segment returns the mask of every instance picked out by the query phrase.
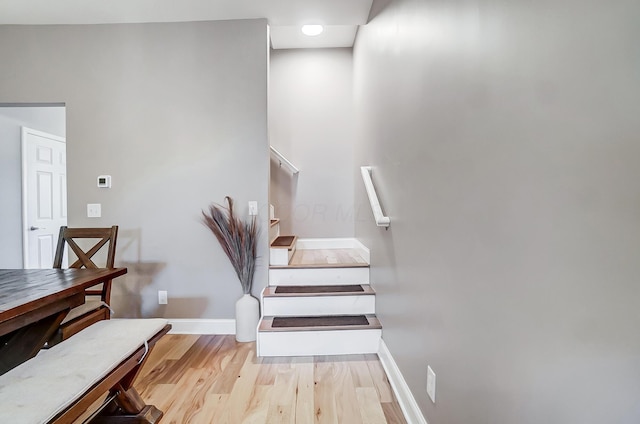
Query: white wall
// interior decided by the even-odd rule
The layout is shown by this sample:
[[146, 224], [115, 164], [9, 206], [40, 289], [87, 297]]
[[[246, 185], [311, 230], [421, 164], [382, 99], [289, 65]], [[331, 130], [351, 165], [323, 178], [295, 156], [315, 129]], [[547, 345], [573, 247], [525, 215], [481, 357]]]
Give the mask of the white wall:
[[353, 119], [352, 96], [352, 49], [309, 49], [305, 50], [275, 50], [271, 52], [270, 71], [269, 128], [271, 144], [301, 169], [297, 177], [293, 177], [287, 170], [279, 168], [274, 160], [271, 165], [270, 198], [276, 209], [276, 214], [281, 220], [281, 234], [295, 234], [302, 237], [352, 237], [354, 233], [353, 184]]
[[[372, 219], [356, 223], [356, 236], [371, 248], [371, 276], [384, 338], [430, 424], [637, 424], [640, 420], [640, 283], [640, 140], [639, 1], [460, 1], [400, 0], [375, 2], [372, 21], [358, 32], [354, 53], [354, 80], [359, 124], [356, 163], [371, 162], [384, 209], [393, 220], [388, 231], [376, 227]], [[429, 401], [425, 391], [427, 363], [437, 374], [436, 403]], [[357, 202], [367, 204], [363, 188], [356, 184]]]
[[[99, 226], [120, 225], [117, 264], [129, 266], [129, 275], [114, 282], [113, 303], [117, 316], [160, 316], [172, 318], [234, 318], [234, 302], [243, 294], [235, 274], [213, 235], [200, 222], [200, 211], [213, 201], [222, 202], [226, 194], [238, 201], [238, 212], [245, 215], [247, 201], [256, 199], [264, 213], [260, 216], [261, 234], [259, 254], [267, 258], [268, 151], [267, 130], [267, 24], [265, 19], [186, 23], [56, 26], [0, 26], [0, 102], [65, 102], [67, 110], [68, 205], [69, 226]], [[267, 282], [267, 259], [261, 259], [256, 274], [254, 294]], [[86, 218], [86, 203], [102, 203], [102, 219]], [[112, 174], [112, 189], [96, 188], [97, 175]], [[168, 290], [169, 304], [161, 309], [157, 303], [157, 290]]]
[[21, 192], [22, 188], [21, 159], [21, 127], [23, 126], [63, 137], [65, 136], [65, 107], [12, 107], [0, 105], [0, 268], [22, 268], [23, 264], [22, 251], [22, 231]]

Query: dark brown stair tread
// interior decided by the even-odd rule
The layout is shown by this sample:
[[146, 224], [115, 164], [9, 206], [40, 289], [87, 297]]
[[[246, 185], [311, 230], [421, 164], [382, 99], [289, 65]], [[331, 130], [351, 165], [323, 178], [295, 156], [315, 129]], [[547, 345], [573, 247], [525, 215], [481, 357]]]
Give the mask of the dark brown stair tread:
[[[310, 331], [329, 331], [352, 330], [380, 330], [382, 326], [375, 314], [363, 315], [367, 322], [359, 320], [365, 324], [360, 324], [344, 325], [334, 321], [330, 324], [328, 320], [341, 316], [334, 316], [330, 315], [326, 316], [288, 317], [283, 317], [265, 316], [261, 319], [259, 327], [259, 332], [292, 332], [301, 331], [305, 332]], [[309, 325], [304, 327], [301, 321], [297, 321], [300, 326], [282, 327], [277, 327], [272, 324], [277, 318], [292, 319], [301, 318], [306, 320]], [[318, 325], [319, 322], [325, 325]], [[317, 322], [309, 322], [315, 320]]]
[[280, 221], [280, 219], [271, 219], [270, 221], [270, 225], [271, 227], [279, 223]]
[[365, 315], [358, 315], [354, 316], [324, 316], [302, 317], [274, 317], [271, 325], [273, 328], [292, 327], [307, 327], [352, 326], [356, 325], [361, 326], [370, 324]]
[[274, 292], [278, 294], [287, 293], [298, 293], [303, 294], [310, 293], [308, 294], [319, 293], [330, 293], [359, 292], [364, 292], [362, 285], [320, 285], [316, 286], [277, 286]]
[[[292, 298], [327, 297], [350, 296], [354, 296], [375, 295], [375, 292], [371, 286], [367, 284], [359, 285], [346, 285], [304, 286], [269, 286], [264, 289], [262, 294], [264, 298], [278, 297], [283, 298], [287, 297]], [[321, 292], [316, 288], [320, 287]], [[347, 290], [348, 286], [351, 290]]]
[[294, 244], [296, 237], [297, 236], [279, 236], [271, 243], [271, 247], [276, 248], [290, 248]]

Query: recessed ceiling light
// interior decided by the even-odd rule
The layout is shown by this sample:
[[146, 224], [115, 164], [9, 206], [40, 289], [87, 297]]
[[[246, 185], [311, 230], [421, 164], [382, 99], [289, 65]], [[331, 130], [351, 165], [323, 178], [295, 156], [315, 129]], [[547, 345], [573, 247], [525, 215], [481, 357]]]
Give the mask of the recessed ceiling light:
[[303, 25], [301, 31], [302, 29], [302, 33], [308, 36], [316, 36], [322, 33], [323, 31], [323, 26], [321, 25], [314, 24], [312, 25]]

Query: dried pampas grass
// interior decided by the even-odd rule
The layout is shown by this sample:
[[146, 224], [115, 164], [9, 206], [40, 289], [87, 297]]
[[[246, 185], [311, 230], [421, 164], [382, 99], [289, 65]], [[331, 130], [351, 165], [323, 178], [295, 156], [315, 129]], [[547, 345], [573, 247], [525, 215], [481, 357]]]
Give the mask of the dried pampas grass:
[[228, 257], [240, 281], [244, 294], [250, 294], [253, 280], [257, 256], [257, 246], [258, 230], [255, 216], [246, 222], [235, 216], [233, 206], [233, 199], [226, 195], [227, 207], [216, 204], [211, 204], [208, 212], [202, 211], [202, 221], [214, 234], [223, 250]]

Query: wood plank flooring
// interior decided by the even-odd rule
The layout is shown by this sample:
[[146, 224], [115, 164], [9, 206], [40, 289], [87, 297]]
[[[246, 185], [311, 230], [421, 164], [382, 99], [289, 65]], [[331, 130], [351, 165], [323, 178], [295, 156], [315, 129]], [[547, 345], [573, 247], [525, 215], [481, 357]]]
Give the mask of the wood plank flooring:
[[358, 355], [276, 358], [256, 358], [255, 343], [236, 343], [234, 336], [201, 335], [167, 335], [157, 345], [136, 381], [135, 386], [147, 404], [153, 404], [166, 413], [160, 424], [237, 424], [246, 423], [349, 424], [406, 423], [381, 365], [376, 355]]
[[315, 267], [319, 268], [328, 267], [365, 267], [369, 265], [365, 259], [359, 254], [357, 249], [299, 249], [295, 251], [288, 266], [271, 266], [271, 268], [276, 268]]

